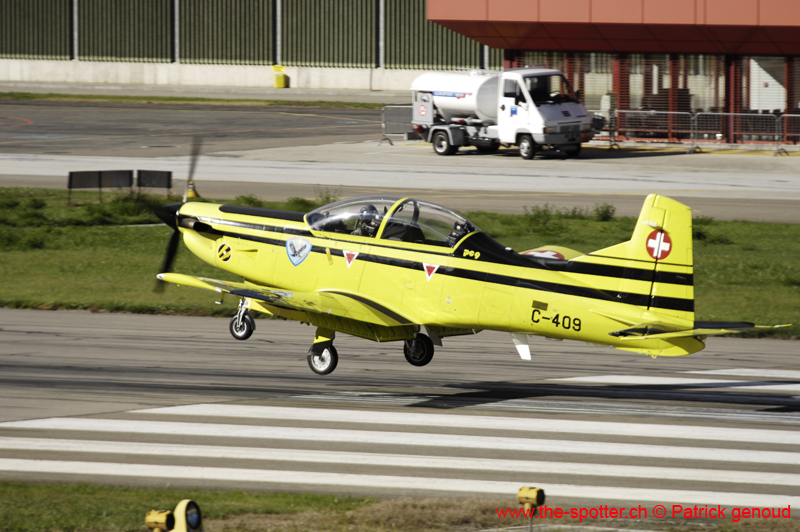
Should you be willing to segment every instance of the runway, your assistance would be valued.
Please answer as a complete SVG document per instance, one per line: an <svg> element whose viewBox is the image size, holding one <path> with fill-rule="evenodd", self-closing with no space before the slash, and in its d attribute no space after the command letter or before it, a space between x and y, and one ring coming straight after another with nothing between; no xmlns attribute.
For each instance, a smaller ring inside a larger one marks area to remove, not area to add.
<svg viewBox="0 0 800 532"><path fill-rule="evenodd" d="M488 332L446 340L428 367L414 368L405 362L398 343L379 344L344 336L335 341L341 357L336 372L324 378L311 373L304 358L314 330L296 323L258 320L254 337L242 343L229 336L226 319L0 309L0 478L154 486L190 486L389 495L511 497L522 484L544 487L550 504L562 508L616 503L627 505L713 504L774 507L800 504L800 369L794 341L711 338L705 351L688 357L655 359L575 342L532 341L533 362L520 361L508 335Z"/></svg>

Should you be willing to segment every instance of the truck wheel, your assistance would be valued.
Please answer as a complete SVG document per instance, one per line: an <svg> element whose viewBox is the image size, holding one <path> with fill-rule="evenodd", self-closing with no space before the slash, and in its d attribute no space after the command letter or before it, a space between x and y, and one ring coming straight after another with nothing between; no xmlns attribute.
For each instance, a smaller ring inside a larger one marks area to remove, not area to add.
<svg viewBox="0 0 800 532"><path fill-rule="evenodd" d="M581 145L579 144L564 149L564 154L569 158L576 158L580 155L581 151Z"/></svg>
<svg viewBox="0 0 800 532"><path fill-rule="evenodd" d="M449 136L446 131L438 131L433 135L432 142L434 151L439 155L452 155L458 150L458 146L453 146L450 141Z"/></svg>
<svg viewBox="0 0 800 532"><path fill-rule="evenodd" d="M533 159L535 152L535 144L531 136L532 135L525 134L521 136L518 144L519 148L520 156L524 159Z"/></svg>

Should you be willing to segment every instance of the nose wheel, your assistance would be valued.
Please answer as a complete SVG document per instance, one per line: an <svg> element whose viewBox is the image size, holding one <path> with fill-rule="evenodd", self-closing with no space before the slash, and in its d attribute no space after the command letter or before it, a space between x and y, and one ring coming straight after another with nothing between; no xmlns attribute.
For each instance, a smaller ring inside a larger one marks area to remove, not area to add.
<svg viewBox="0 0 800 532"><path fill-rule="evenodd" d="M229 328L231 335L238 340L247 340L253 333L255 329L255 321L248 311L246 305L245 300L241 298L239 305L239 309L236 315L230 320Z"/></svg>

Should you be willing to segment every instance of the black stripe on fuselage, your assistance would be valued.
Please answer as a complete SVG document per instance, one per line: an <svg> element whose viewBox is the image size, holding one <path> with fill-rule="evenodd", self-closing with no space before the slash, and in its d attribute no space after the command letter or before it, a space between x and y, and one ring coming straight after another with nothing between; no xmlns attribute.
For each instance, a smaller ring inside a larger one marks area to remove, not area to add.
<svg viewBox="0 0 800 532"><path fill-rule="evenodd" d="M437 270L436 275L445 275L495 284L533 289L541 291L633 305L691 312L694 310L694 301L690 299L665 297L623 292L602 290L576 286L481 272L460 268L442 266ZM414 270L423 270L423 262L388 257L372 254L359 254L358 260ZM214 231L225 236L285 247L285 240L260 237L245 234ZM338 256L344 255L341 250L315 245L311 251L317 253L326 253L329 248L331 253ZM572 273L582 273L568 270L534 266L533 268ZM539 259L530 262L551 261L548 259ZM566 263L570 261L556 261L551 262ZM532 268L530 263L522 267ZM605 275L605 277L618 277L613 275ZM527 258L516 253L517 257ZM631 270L623 267L618 270ZM653 272L649 270L648 274L652 276ZM636 277L625 277L632 279L639 279Z"/></svg>
<svg viewBox="0 0 800 532"><path fill-rule="evenodd" d="M467 251L480 254L480 261L485 262L568 273L591 275L650 282L654 281L654 266L651 262L648 268L636 268L579 262L522 255L506 248L484 233L476 233L462 242L454 252L455 257L460 257ZM668 272L656 272L655 282L693 286L693 275Z"/></svg>

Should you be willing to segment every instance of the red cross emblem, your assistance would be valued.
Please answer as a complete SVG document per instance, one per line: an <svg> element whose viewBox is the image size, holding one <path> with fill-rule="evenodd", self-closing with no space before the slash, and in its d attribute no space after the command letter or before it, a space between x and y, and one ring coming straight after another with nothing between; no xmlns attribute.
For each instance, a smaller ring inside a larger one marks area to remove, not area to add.
<svg viewBox="0 0 800 532"><path fill-rule="evenodd" d="M664 260L670 253L672 249L672 241L669 235L666 231L656 230L651 232L646 241L646 248L649 255L656 260Z"/></svg>

